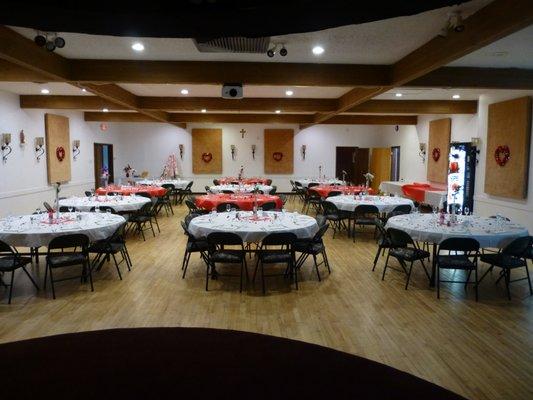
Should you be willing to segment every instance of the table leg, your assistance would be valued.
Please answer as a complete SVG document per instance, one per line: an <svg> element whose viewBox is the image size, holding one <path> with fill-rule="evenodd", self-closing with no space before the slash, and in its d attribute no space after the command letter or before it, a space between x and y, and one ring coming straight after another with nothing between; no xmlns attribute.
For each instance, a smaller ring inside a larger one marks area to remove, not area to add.
<svg viewBox="0 0 533 400"><path fill-rule="evenodd" d="M430 279L430 287L435 287L436 266L437 262L437 244L433 243L432 246L433 246L432 253L432 263L431 261L432 267Z"/></svg>

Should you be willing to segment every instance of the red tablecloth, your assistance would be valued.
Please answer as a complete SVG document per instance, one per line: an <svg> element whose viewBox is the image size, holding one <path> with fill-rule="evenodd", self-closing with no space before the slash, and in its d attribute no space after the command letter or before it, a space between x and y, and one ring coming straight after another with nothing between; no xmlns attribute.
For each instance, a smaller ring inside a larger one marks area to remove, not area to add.
<svg viewBox="0 0 533 400"><path fill-rule="evenodd" d="M350 194L359 193L367 188L360 186L349 186L321 185L318 186L314 186L308 189L313 190L317 192L322 197L327 197L331 191L337 191L346 192ZM368 188L368 193L373 194L374 192L372 188Z"/></svg>
<svg viewBox="0 0 533 400"><path fill-rule="evenodd" d="M210 210L217 207L219 203L229 202L237 204L242 211L249 211L253 209L254 199L254 195L213 194L208 195L205 195L196 197L196 207L202 208ZM264 195L257 195L257 201L259 206L266 202L276 202L277 208L281 209L284 206L281 200L278 196Z"/></svg>
<svg viewBox="0 0 533 400"><path fill-rule="evenodd" d="M112 186L102 187L97 189L96 192L99 195L104 195L110 192L120 193L121 194L127 196L131 195L133 193L145 192L150 194L150 196L155 197L161 197L166 193L166 189L161 187L155 186L142 186L128 187L114 186L110 185Z"/></svg>
<svg viewBox="0 0 533 400"><path fill-rule="evenodd" d="M425 202L426 191L440 191L443 189L440 187L434 187L428 184L418 184L407 184L402 186L402 191L405 196L409 198L418 202Z"/></svg>
<svg viewBox="0 0 533 400"><path fill-rule="evenodd" d="M269 179L265 178L245 178L240 180L241 183L246 185L257 184L267 185ZM222 178L218 179L218 180L221 185L230 184L233 182L239 182L239 179L235 177L225 177L227 178Z"/></svg>

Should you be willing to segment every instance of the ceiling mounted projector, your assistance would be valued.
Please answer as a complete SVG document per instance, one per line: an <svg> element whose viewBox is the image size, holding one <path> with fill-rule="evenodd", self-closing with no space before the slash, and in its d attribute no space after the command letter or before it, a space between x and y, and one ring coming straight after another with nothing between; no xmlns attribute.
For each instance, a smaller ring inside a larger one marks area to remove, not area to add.
<svg viewBox="0 0 533 400"><path fill-rule="evenodd" d="M241 83L234 83L232 84L224 84L222 88L222 98L229 99L242 99L243 97L243 87Z"/></svg>

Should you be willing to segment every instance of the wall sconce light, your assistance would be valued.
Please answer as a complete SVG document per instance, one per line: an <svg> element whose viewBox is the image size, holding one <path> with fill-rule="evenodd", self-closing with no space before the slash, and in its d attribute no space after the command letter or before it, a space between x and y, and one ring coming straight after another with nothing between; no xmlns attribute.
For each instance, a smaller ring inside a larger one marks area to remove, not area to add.
<svg viewBox="0 0 533 400"><path fill-rule="evenodd" d="M302 158L304 161L306 157L306 147L307 147L305 144L301 146L301 150Z"/></svg>
<svg viewBox="0 0 533 400"><path fill-rule="evenodd" d="M420 143L419 146L419 155L421 158L424 163L426 159L426 153L427 155L426 148L426 143Z"/></svg>
<svg viewBox="0 0 533 400"><path fill-rule="evenodd" d="M479 147L481 143L481 138L479 137L471 137L471 142L473 149L472 149L474 154L473 154L476 160L476 164L480 163L479 162L479 160L478 156L480 153Z"/></svg>
<svg viewBox="0 0 533 400"><path fill-rule="evenodd" d="M180 159L183 160L184 150L184 146L183 144L179 144L179 149Z"/></svg>
<svg viewBox="0 0 533 400"><path fill-rule="evenodd" d="M253 159L255 159L256 145L254 144L251 145L252 155Z"/></svg>
<svg viewBox="0 0 533 400"><path fill-rule="evenodd" d="M231 150L231 154L232 160L235 160L236 158L236 146L234 145L232 145L230 146Z"/></svg>
<svg viewBox="0 0 533 400"><path fill-rule="evenodd" d="M479 137L471 137L471 144L474 146L478 147L481 143L481 138Z"/></svg>
<svg viewBox="0 0 533 400"><path fill-rule="evenodd" d="M35 140L35 148L37 159L37 161L40 161L41 156L44 155L45 150L44 147L44 137L36 137Z"/></svg>
<svg viewBox="0 0 533 400"><path fill-rule="evenodd" d="M74 160L78 158L77 157L80 153L80 148L79 150L80 144L80 140L74 140L73 143L73 156Z"/></svg>
<svg viewBox="0 0 533 400"><path fill-rule="evenodd" d="M8 156L12 151L12 149L10 145L11 143L11 134L7 133L2 133L1 149L3 153L3 161L6 162Z"/></svg>

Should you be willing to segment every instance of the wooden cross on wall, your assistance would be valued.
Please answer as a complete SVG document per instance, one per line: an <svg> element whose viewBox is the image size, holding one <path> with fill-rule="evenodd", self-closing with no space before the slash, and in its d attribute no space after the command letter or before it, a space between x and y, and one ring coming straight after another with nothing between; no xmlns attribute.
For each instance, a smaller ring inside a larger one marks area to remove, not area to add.
<svg viewBox="0 0 533 400"><path fill-rule="evenodd" d="M246 132L246 130L245 129L241 129L240 131L242 139L243 137L244 139L244 136Z"/></svg>

